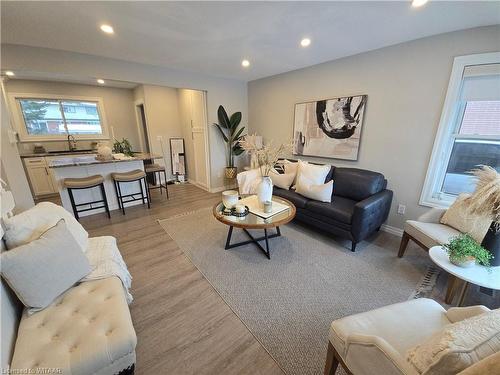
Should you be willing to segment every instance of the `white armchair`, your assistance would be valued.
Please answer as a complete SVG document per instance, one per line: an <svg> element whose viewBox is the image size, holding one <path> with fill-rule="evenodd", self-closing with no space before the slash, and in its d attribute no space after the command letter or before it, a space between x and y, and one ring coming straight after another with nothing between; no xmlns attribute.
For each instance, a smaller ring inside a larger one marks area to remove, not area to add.
<svg viewBox="0 0 500 375"><path fill-rule="evenodd" d="M476 306L460 308L451 308L447 311L436 302L430 299L416 299L339 319L332 322L329 335L328 353L325 368L325 375L334 375L339 363L348 374L363 375L379 374L390 375L419 375L417 371L406 359L406 351L423 342L446 325L489 311L485 306ZM486 366L500 366L500 357L495 354L479 362L463 371L463 375L479 375Z"/></svg>
<svg viewBox="0 0 500 375"><path fill-rule="evenodd" d="M407 220L404 227L404 231L399 250L398 257L403 257L409 241L410 239L416 243L425 250L428 251L431 247L447 243L450 238L458 235L461 233L450 226L440 223L440 219L446 211L446 209L431 208L431 210L422 215L416 220Z"/></svg>

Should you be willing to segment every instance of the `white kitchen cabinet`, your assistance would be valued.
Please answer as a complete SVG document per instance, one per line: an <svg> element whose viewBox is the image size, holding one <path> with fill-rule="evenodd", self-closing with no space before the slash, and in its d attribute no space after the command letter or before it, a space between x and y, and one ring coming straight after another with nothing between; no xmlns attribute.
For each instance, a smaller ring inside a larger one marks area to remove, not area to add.
<svg viewBox="0 0 500 375"><path fill-rule="evenodd" d="M48 168L47 163L44 157L34 157L32 158L25 158L24 161L30 184L32 191L35 196L39 196L57 193L58 191L57 187L53 178L51 170Z"/></svg>

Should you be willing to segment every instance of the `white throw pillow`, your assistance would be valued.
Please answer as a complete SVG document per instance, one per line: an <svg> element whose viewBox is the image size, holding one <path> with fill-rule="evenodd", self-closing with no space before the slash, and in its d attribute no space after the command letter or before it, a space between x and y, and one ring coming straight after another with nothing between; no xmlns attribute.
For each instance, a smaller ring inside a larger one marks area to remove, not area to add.
<svg viewBox="0 0 500 375"><path fill-rule="evenodd" d="M260 169L256 168L258 169L253 169L246 171L238 173L237 178L238 186L240 194L256 194L258 186L262 180Z"/></svg>
<svg viewBox="0 0 500 375"><path fill-rule="evenodd" d="M456 200L446 211L441 218L440 222L456 229L463 233L468 233L476 242L481 243L485 236L492 222L492 217L485 215L470 214L467 209L468 206L467 199L470 195L466 194L460 194Z"/></svg>
<svg viewBox="0 0 500 375"><path fill-rule="evenodd" d="M300 175L297 182L296 189L297 193L311 199L323 202L327 202L330 203L333 191L333 180L332 180L325 184L314 184L308 179L304 176Z"/></svg>
<svg viewBox="0 0 500 375"><path fill-rule="evenodd" d="M298 165L296 181L298 181L301 176L303 176L313 185L320 185L324 184L327 176L331 169L331 166L327 165L316 165L312 164L299 160Z"/></svg>
<svg viewBox="0 0 500 375"><path fill-rule="evenodd" d="M295 178L295 174L292 173L288 173L280 174L276 171L271 171L270 173L270 177L274 186L276 186L280 188L288 190L292 184Z"/></svg>
<svg viewBox="0 0 500 375"><path fill-rule="evenodd" d="M407 359L421 375L454 375L500 350L500 309L475 316L446 326L440 331L436 333L425 342L409 350L407 354Z"/></svg>
<svg viewBox="0 0 500 375"><path fill-rule="evenodd" d="M5 229L5 237L7 248L11 249L29 243L34 240L39 238L42 233L53 227L62 219L64 220L67 228L85 253L88 245L88 233L78 221L67 211L62 207L49 202L41 202L35 206L13 217L4 219Z"/></svg>
<svg viewBox="0 0 500 375"><path fill-rule="evenodd" d="M286 174L292 174L294 175L294 179L292 183L292 185L295 185L296 183L298 167L298 162L293 162L285 159L283 162L285 173ZM308 162L303 162L306 163Z"/></svg>
<svg viewBox="0 0 500 375"><path fill-rule="evenodd" d="M92 271L89 261L72 235L67 228L63 219L57 225L49 229L38 238L29 243L2 253L0 258L2 266L0 271L3 277L24 305L29 308L30 313L46 308L61 294Z"/></svg>

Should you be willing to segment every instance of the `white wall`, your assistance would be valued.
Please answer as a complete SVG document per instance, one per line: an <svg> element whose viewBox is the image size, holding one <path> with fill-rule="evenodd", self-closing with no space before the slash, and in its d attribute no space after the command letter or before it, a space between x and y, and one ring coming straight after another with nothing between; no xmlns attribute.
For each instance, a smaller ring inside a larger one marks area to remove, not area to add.
<svg viewBox="0 0 500 375"><path fill-rule="evenodd" d="M496 51L500 51L500 25L444 34L397 45L250 82L249 87L249 118L250 130L276 142L283 142L292 138L294 103L357 94L368 94L368 99L361 138L359 158L356 162L327 159L303 158L342 166L357 167L381 172L387 177L389 186L395 193L388 224L402 229L405 219L414 219L428 209L418 204L445 96L454 56ZM404 216L396 214L398 203L406 204L407 208Z"/></svg>
<svg viewBox="0 0 500 375"><path fill-rule="evenodd" d="M103 99L105 116L109 127L113 127L114 133L116 139L128 138L134 148L139 145L139 141L134 110L134 95L132 89L118 88L49 81L11 79L5 82L5 86L7 93L21 93L40 94L99 97ZM67 149L67 141L55 141L53 142L38 142L43 144L46 149L51 150ZM33 142L20 143L20 154L32 152ZM78 148L87 148L91 142L79 141ZM111 136L111 130L109 129L110 138ZM11 111L16 109L10 108Z"/></svg>
<svg viewBox="0 0 500 375"><path fill-rule="evenodd" d="M147 126L150 143L150 151L154 154L163 155L164 159L158 159L154 161L159 164L165 165L167 173L167 178L171 177L171 168L170 145L169 139L175 137L182 137L182 131L178 108L177 89L167 87L150 85L143 85L144 99Z"/></svg>
<svg viewBox="0 0 500 375"><path fill-rule="evenodd" d="M9 138L9 131L12 129L4 97L2 94L1 103L1 146L0 150L1 158L1 178L8 184L8 188L13 193L16 205L14 212L21 212L35 205L19 154L16 143L10 143Z"/></svg>
<svg viewBox="0 0 500 375"><path fill-rule="evenodd" d="M217 108L222 103L228 112L242 111L242 124L247 124L247 83L238 81L213 77L200 74L159 67L88 55L49 49L16 45L2 44L1 63L3 69L71 76L101 78L135 82L179 88L187 88L207 91L207 99L211 170L211 187L215 188L224 186L223 171L225 164L224 145L212 124L217 121Z"/></svg>

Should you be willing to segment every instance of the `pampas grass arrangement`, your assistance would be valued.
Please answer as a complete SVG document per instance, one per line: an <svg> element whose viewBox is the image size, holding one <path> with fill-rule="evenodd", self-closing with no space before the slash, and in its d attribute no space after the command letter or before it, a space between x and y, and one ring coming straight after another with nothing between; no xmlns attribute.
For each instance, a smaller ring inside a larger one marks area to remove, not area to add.
<svg viewBox="0 0 500 375"><path fill-rule="evenodd" d="M471 213L482 215L491 215L496 231L500 230L500 175L493 167L483 165L478 168L471 171L477 180L476 188L473 194L467 198L468 208Z"/></svg>

